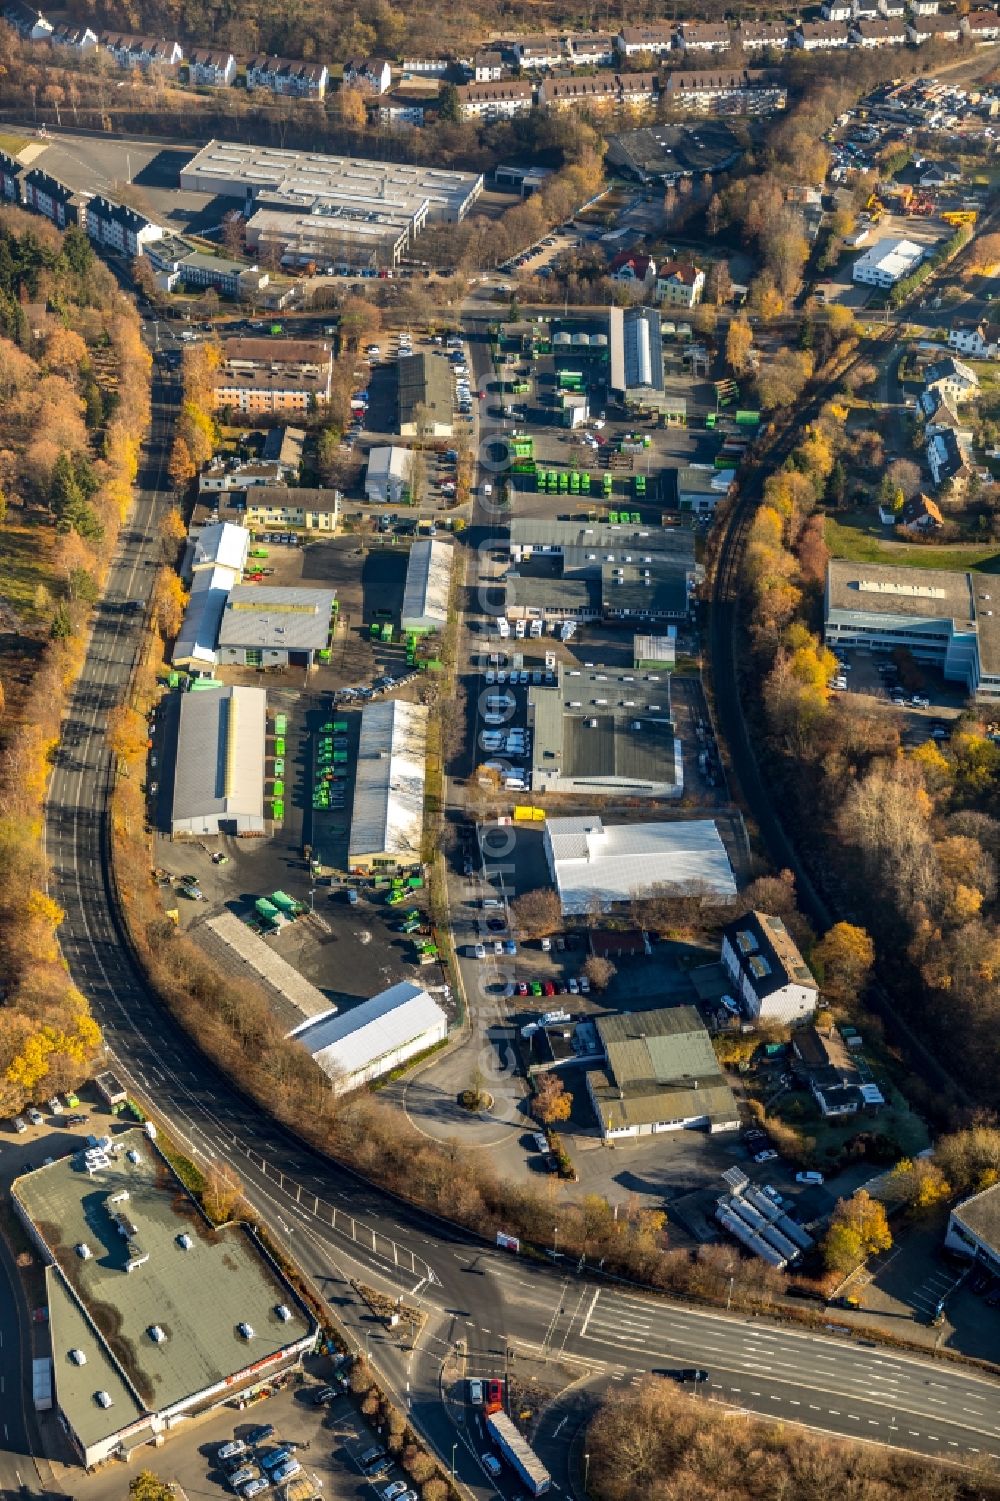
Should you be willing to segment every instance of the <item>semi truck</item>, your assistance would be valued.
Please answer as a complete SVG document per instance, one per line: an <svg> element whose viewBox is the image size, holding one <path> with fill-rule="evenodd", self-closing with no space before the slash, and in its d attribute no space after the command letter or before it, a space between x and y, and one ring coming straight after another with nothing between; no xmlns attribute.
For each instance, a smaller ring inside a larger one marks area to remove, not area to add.
<svg viewBox="0 0 1000 1501"><path fill-rule="evenodd" d="M506 1414L501 1411L488 1414L486 1428L496 1448L525 1485L531 1496L537 1497L549 1492L552 1483L551 1476L529 1445Z"/></svg>

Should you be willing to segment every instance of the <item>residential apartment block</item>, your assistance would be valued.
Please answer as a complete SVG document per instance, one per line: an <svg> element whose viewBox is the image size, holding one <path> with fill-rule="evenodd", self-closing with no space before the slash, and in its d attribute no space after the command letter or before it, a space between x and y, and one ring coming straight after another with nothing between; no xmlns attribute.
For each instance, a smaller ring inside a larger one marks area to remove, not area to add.
<svg viewBox="0 0 1000 1501"><path fill-rule="evenodd" d="M146 245L163 237L164 229L133 209L99 195L88 200L86 205L85 224L87 234L100 248L112 250L131 259L141 255Z"/></svg>
<svg viewBox="0 0 1000 1501"><path fill-rule="evenodd" d="M287 339L230 338L222 342L222 362L214 378L214 401L217 409L229 407L241 414L253 415L305 411L329 399L332 376L332 349L328 342Z"/></svg>
<svg viewBox="0 0 1000 1501"><path fill-rule="evenodd" d="M663 84L663 100L673 108L689 111L731 113L762 113L784 108L787 102L787 89L766 71L758 69L715 69L702 72L672 71L666 75Z"/></svg>
<svg viewBox="0 0 1000 1501"><path fill-rule="evenodd" d="M657 96L657 80L655 74L617 74L606 70L590 76L545 79L539 87L538 102L540 106L558 109L577 108L596 108L641 107L654 103Z"/></svg>
<svg viewBox="0 0 1000 1501"><path fill-rule="evenodd" d="M49 39L52 45L82 54L88 53L96 50L99 44L98 34L89 27L74 25L70 23L61 23L54 27Z"/></svg>
<svg viewBox="0 0 1000 1501"><path fill-rule="evenodd" d="M534 85L528 81L508 80L495 83L471 83L457 87L459 106L463 118L495 120L530 111L534 105Z"/></svg>
<svg viewBox="0 0 1000 1501"><path fill-rule="evenodd" d="M325 64L308 63L301 60L258 54L251 59L247 66L247 91L263 90L282 96L322 99L325 95L329 79L328 69Z"/></svg>
<svg viewBox="0 0 1000 1501"><path fill-rule="evenodd" d="M183 50L177 42L151 36L105 31L100 34L100 46L110 54L119 68L146 71L153 67L170 69L180 64L184 57Z"/></svg>
<svg viewBox="0 0 1000 1501"><path fill-rule="evenodd" d="M189 82L199 86L224 87L231 85L236 75L237 67L234 55L230 51L208 48L194 48L188 56Z"/></svg>
<svg viewBox="0 0 1000 1501"><path fill-rule="evenodd" d="M617 47L619 52L626 57L639 53L650 53L659 57L674 51L676 28L672 23L659 23L635 27L623 27L617 36Z"/></svg>
<svg viewBox="0 0 1000 1501"><path fill-rule="evenodd" d="M815 1013L819 993L818 986L794 940L779 917L753 911L724 928L721 955L723 965L732 983L744 1015L750 1020L785 1025L803 1021Z"/></svg>

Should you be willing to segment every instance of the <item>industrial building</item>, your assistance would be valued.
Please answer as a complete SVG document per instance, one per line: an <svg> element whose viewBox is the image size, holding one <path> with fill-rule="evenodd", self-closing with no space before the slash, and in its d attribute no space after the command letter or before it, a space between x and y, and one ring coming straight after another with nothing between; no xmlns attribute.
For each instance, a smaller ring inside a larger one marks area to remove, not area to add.
<svg viewBox="0 0 1000 1501"><path fill-rule="evenodd" d="M399 872L416 869L421 864L424 820L424 798L428 708L399 700L388 700L363 708L350 834L348 863L352 873Z"/></svg>
<svg viewBox="0 0 1000 1501"><path fill-rule="evenodd" d="M683 620L689 615L691 592L697 577L693 533L688 528L512 518L509 529L509 548L514 566L507 576L506 613L511 619L541 620L546 623L603 619L610 623Z"/></svg>
<svg viewBox="0 0 1000 1501"><path fill-rule="evenodd" d="M226 602L219 630L217 653L217 663L261 668L314 667L319 654L329 649L335 602L335 590L238 584L233 587Z"/></svg>
<svg viewBox="0 0 1000 1501"><path fill-rule="evenodd" d="M605 826L598 815L549 818L545 825L544 847L550 873L565 916L585 915L596 908L604 912L656 891L703 894L708 899L728 901L737 895L732 866L714 820L696 820Z"/></svg>
<svg viewBox="0 0 1000 1501"><path fill-rule="evenodd" d="M660 410L665 400L663 355L660 314L654 309L642 307L614 307L609 310L610 373L609 388L627 408L653 412Z"/></svg>
<svg viewBox="0 0 1000 1501"><path fill-rule="evenodd" d="M45 1295L58 1416L79 1462L90 1469L112 1458L129 1459L142 1446L159 1443L176 1427L189 1432L191 1418L252 1395L282 1372L295 1367L315 1342L316 1326L296 1294L247 1226L210 1226L148 1133L137 1128L60 1158L14 1180L11 1203L45 1267Z"/></svg>
<svg viewBox="0 0 1000 1501"><path fill-rule="evenodd" d="M816 1010L819 988L798 947L781 919L755 910L724 928L721 955L722 963L732 983L736 999L748 1020L786 1025L810 1019Z"/></svg>
<svg viewBox="0 0 1000 1501"><path fill-rule="evenodd" d="M251 247L280 243L283 255L297 261L314 259L348 265L375 258L382 264L393 264L427 224L461 222L483 191L483 176L446 169L345 157L211 140L179 174L182 189L237 199L248 219L247 242Z"/></svg>
<svg viewBox="0 0 1000 1501"><path fill-rule="evenodd" d="M974 1260L996 1275L1000 1277L1000 1184L994 1184L961 1203L951 1211L945 1241L947 1247Z"/></svg>
<svg viewBox="0 0 1000 1501"><path fill-rule="evenodd" d="M427 352L397 358L395 367L397 386L397 430L403 437L449 437L453 436L455 395L453 377L448 363L438 356Z"/></svg>
<svg viewBox="0 0 1000 1501"><path fill-rule="evenodd" d="M446 1014L428 992L411 983L401 982L347 1011L302 1025L292 1033L331 1079L338 1093L356 1089L386 1074L408 1060L445 1040L449 1029Z"/></svg>
<svg viewBox="0 0 1000 1501"><path fill-rule="evenodd" d="M193 539L183 572L191 577L190 591L183 621L174 646L172 660L175 667L186 669L194 675L211 674L217 662L216 645L223 612L231 590L240 580L247 561L250 535L245 528L227 522L208 524Z"/></svg>
<svg viewBox="0 0 1000 1501"><path fill-rule="evenodd" d="M710 176L729 170L742 158L744 149L734 131L720 119L700 119L696 125L660 124L608 136L607 161L611 166L643 183L657 181L671 185L685 178Z"/></svg>
<svg viewBox="0 0 1000 1501"><path fill-rule="evenodd" d="M413 466L413 453L412 449L396 446L381 446L370 449L365 481L365 500L380 504L397 504L409 498Z"/></svg>
<svg viewBox="0 0 1000 1501"><path fill-rule="evenodd" d="M854 264L852 274L854 282L875 286L881 289L888 289L911 274L924 258L924 247L906 239L882 239L862 254Z"/></svg>
<svg viewBox="0 0 1000 1501"><path fill-rule="evenodd" d="M946 680L960 682L977 702L995 707L1000 701L1000 617L997 613L997 594L989 575L830 560L828 564L824 605L824 632L826 643L834 650L855 647L887 653L898 647L905 648L919 661L938 668Z"/></svg>
<svg viewBox="0 0 1000 1501"><path fill-rule="evenodd" d="M548 791L600 796L616 793L629 797L672 798L681 796L684 789L682 748L671 719L669 672L648 673L598 666L571 668L560 665L556 684L533 686L528 691L528 726L532 730L531 788L536 794Z"/></svg>
<svg viewBox="0 0 1000 1501"><path fill-rule="evenodd" d="M710 1134L739 1129L738 1106L713 1050L712 1043L695 1007L676 1006L635 1013L599 1016L594 1022L604 1056L603 1067L587 1069L586 1085L603 1140L611 1141L685 1129L706 1128Z"/></svg>
<svg viewBox="0 0 1000 1501"><path fill-rule="evenodd" d="M420 538L412 546L409 554L401 613L401 626L404 632L420 634L443 630L447 623L454 555L452 543Z"/></svg>
<svg viewBox="0 0 1000 1501"><path fill-rule="evenodd" d="M221 686L182 694L180 701L170 826L172 836L193 836L262 834L265 830L264 791L266 712L266 691L246 686Z"/></svg>

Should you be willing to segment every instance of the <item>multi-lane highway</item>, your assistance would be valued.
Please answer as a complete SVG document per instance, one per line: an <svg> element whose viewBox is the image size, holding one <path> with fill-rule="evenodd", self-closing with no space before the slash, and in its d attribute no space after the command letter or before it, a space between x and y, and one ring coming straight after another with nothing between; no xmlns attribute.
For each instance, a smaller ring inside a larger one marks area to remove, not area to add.
<svg viewBox="0 0 1000 1501"><path fill-rule="evenodd" d="M120 544L67 721L71 727L54 769L46 818L53 892L67 913L60 937L69 967L104 1029L111 1062L153 1106L187 1150L202 1162L229 1163L240 1173L254 1209L292 1253L363 1348L368 1328L349 1280L357 1275L411 1295L428 1316L414 1351L400 1347L381 1332L371 1337L371 1355L447 1463L457 1434L441 1396L442 1362L450 1373L500 1374L508 1341L533 1347L620 1381L640 1372L696 1363L711 1371L706 1396L817 1428L963 1459L1000 1455L999 1387L965 1369L867 1348L843 1335L800 1334L724 1313L702 1311L606 1286L563 1266L508 1256L373 1187L293 1137L249 1100L208 1061L145 985L120 931L108 867L106 817L112 765L104 740L105 714L124 694L139 641L138 615L123 608L128 600L146 599L158 557L158 521L170 498L161 489L177 391L156 376L154 416L134 516ZM456 1470L479 1496L495 1493L471 1440L460 1434Z"/></svg>

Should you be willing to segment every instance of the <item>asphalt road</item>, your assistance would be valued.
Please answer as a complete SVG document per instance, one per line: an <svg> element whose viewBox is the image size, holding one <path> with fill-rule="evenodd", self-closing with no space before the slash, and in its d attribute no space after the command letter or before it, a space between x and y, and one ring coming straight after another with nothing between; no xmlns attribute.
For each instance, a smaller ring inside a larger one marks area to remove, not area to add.
<svg viewBox="0 0 1000 1501"><path fill-rule="evenodd" d="M52 892L67 912L60 939L71 971L104 1029L110 1061L197 1160L230 1163L242 1177L251 1203L317 1284L361 1349L369 1339L371 1354L447 1464L457 1440L457 1473L480 1496L495 1493L466 1434L455 1429L440 1393L442 1360L458 1355L458 1369L503 1371L505 1340L536 1346L604 1373L608 1381L676 1364L702 1364L712 1371L711 1395L772 1416L951 1456L1000 1454L995 1386L966 1371L880 1351L868 1352L844 1336L800 1335L721 1312L708 1313L611 1289L549 1264L506 1256L364 1182L296 1139L267 1117L207 1060L146 987L120 931L108 873L106 811L111 765L102 733L107 710L122 698L140 638L135 617L121 609L126 600L147 598L158 548L156 526L170 499L161 489L177 392L156 378L154 418L133 519L121 542L68 717L72 732L54 767L47 814L47 849L53 867ZM428 1314L415 1351L400 1348L366 1318L348 1283L357 1274L411 1296Z"/></svg>

